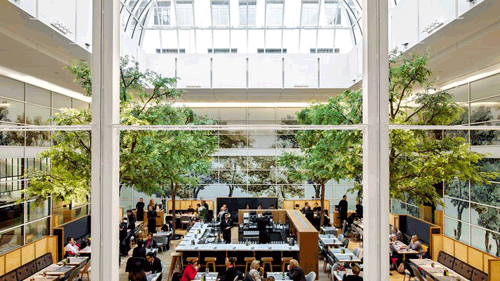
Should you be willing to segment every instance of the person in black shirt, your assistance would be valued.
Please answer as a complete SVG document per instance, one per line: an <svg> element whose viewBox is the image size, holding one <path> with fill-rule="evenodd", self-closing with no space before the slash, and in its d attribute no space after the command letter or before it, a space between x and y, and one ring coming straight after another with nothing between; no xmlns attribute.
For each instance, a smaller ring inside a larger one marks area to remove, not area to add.
<svg viewBox="0 0 500 281"><path fill-rule="evenodd" d="M288 266L289 273L288 271L287 275L291 280L296 281L305 281L305 276L303 270L299 265L298 261L294 259L293 258Z"/></svg>
<svg viewBox="0 0 500 281"><path fill-rule="evenodd" d="M134 214L133 215L132 210L127 210L128 224L128 229L130 230L134 230L135 228L136 218Z"/></svg>
<svg viewBox="0 0 500 281"><path fill-rule="evenodd" d="M304 206L301 211L303 214L307 214L305 213L310 210L310 207L308 202L305 202L305 206Z"/></svg>
<svg viewBox="0 0 500 281"><path fill-rule="evenodd" d="M363 217L363 205L362 205L360 200L357 201L356 210L356 214L358 219L362 219Z"/></svg>
<svg viewBox="0 0 500 281"><path fill-rule="evenodd" d="M153 253L149 253L146 255L146 259L147 261L145 271L148 273L161 273L163 269L163 267L160 259L156 257L155 256ZM157 279L160 280L161 280L161 278Z"/></svg>
<svg viewBox="0 0 500 281"><path fill-rule="evenodd" d="M270 220L266 217L261 216L256 218L257 226L259 233L259 243L261 244L265 244L270 242L269 234L266 226L268 225L269 221Z"/></svg>
<svg viewBox="0 0 500 281"><path fill-rule="evenodd" d="M221 222L220 224L220 228L222 233L223 238L226 244L232 243L231 242L231 227L232 222L229 217L229 213L225 213L224 218Z"/></svg>
<svg viewBox="0 0 500 281"><path fill-rule="evenodd" d="M354 265L353 267L352 265L352 275L348 275L346 276L341 280L346 281L362 281L363 279L363 278L359 276L360 272L360 268L358 266Z"/></svg>
<svg viewBox="0 0 500 281"><path fill-rule="evenodd" d="M147 219L148 217L148 232L151 233L156 233L156 220L157 214L155 210L153 205L149 205L148 208Z"/></svg>
<svg viewBox="0 0 500 281"><path fill-rule="evenodd" d="M194 210L190 204L187 210L188 213L194 213Z"/></svg>
<svg viewBox="0 0 500 281"><path fill-rule="evenodd" d="M348 206L347 197L348 196L344 195L342 200L339 202L338 206L338 210L340 214L340 221L342 227L343 221L347 220Z"/></svg>
<svg viewBox="0 0 500 281"><path fill-rule="evenodd" d="M319 212L317 213L321 212L321 208L317 202L314 204L314 206L313 211L315 212Z"/></svg>
<svg viewBox="0 0 500 281"><path fill-rule="evenodd" d="M140 201L136 204L137 216L137 220L140 221L144 221L144 211L145 203L143 202L143 198L140 198Z"/></svg>
<svg viewBox="0 0 500 281"><path fill-rule="evenodd" d="M244 274L241 271L237 270L236 269L235 262L236 264L236 258L232 257L228 257L230 258L226 258L226 267L227 269L225 273L220 279L220 281L233 281L236 277L240 277Z"/></svg>
<svg viewBox="0 0 500 281"><path fill-rule="evenodd" d="M139 240L137 243L137 247L133 250L132 255L132 257L144 258L145 260L146 256L146 248L144 248L144 244L143 241Z"/></svg>

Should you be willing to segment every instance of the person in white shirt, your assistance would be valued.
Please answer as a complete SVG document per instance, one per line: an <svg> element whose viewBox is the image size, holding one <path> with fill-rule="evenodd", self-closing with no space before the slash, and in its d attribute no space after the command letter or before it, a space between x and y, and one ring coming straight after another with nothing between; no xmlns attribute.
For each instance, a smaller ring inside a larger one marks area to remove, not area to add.
<svg viewBox="0 0 500 281"><path fill-rule="evenodd" d="M78 255L80 250L81 250L79 245L77 244L73 238L74 237L69 236L67 239L68 244L67 244L65 248L68 256L74 256Z"/></svg>

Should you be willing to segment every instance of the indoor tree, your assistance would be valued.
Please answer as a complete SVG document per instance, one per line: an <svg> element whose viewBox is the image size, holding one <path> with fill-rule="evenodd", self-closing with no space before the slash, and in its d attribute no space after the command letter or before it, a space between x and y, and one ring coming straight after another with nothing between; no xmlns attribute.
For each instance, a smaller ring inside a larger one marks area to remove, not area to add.
<svg viewBox="0 0 500 281"><path fill-rule="evenodd" d="M149 195L160 193L167 194L164 190L171 189L171 182L166 181L162 171L170 163L180 167L168 171L178 173L171 180L178 184L182 182L180 178L187 174L186 165L199 172L206 161L205 156L213 151L212 147L198 147L195 143L206 144L211 143L213 138L201 132L169 131L121 131L120 140L120 188L126 186ZM212 124L212 121L205 119L199 120L191 109L184 107L173 107L173 101L183 93L175 88L176 79L163 77L151 71L142 71L138 63L125 56L120 63L120 110L121 124L128 125L181 125ZM39 158L49 158L52 166L50 173L43 174L34 170L27 173L35 173L25 192L39 203L47 199L49 195L60 201L81 200L90 195L91 146L91 131L58 131L53 134L54 145L39 154ZM65 109L53 117L53 124L58 125L75 125L90 124L92 116L90 109ZM91 72L87 63L79 61L67 68L75 77L75 82L84 88L86 96L91 96L92 92ZM181 147L179 141L185 137L184 144L193 146L190 157L186 156L185 147ZM168 194L173 197L179 190L175 188ZM201 161L198 165L195 160Z"/></svg>

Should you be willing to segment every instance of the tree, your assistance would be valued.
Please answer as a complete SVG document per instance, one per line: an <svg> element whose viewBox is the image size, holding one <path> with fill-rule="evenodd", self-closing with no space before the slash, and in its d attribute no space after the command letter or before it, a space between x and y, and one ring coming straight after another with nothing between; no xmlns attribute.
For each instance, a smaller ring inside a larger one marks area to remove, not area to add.
<svg viewBox="0 0 500 281"><path fill-rule="evenodd" d="M184 183L196 184L196 180L188 179L187 174L191 171L204 172L207 154L213 151L213 138L204 132L170 131L122 131L120 137L120 187L127 186L150 195L157 193L168 195L175 199L179 186ZM175 88L176 79L163 77L151 71L141 71L138 63L125 56L120 63L120 107L121 125L181 125L214 124L211 120L203 119L199 121L194 112L187 107L172 107L172 101L183 93ZM33 171L28 172L34 176L30 181L26 192L39 203L44 202L50 195L61 201L80 200L90 195L90 147L91 131L68 132L58 131L53 135L54 145L39 155L50 159L52 168L50 173L46 174ZM78 125L91 123L91 112L87 109L66 109L54 117L53 122L57 125ZM83 87L87 96L91 96L92 92L91 72L86 62L77 62L67 68L75 77L75 82ZM165 175L164 169L168 169L169 176Z"/></svg>
<svg viewBox="0 0 500 281"><path fill-rule="evenodd" d="M461 200L455 199L458 198L468 200L469 192L469 181L461 181L457 179L453 179L446 187L446 194L451 197L450 200L453 205L457 208L457 219L459 220L454 234L456 240L460 240L461 235L462 231L462 223L461 221L464 210L469 208L469 202Z"/></svg>

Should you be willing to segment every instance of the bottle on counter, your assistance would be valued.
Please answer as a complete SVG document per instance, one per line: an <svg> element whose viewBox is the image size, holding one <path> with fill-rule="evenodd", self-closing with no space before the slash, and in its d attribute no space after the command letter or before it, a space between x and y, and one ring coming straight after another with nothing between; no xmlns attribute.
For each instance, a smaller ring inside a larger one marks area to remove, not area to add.
<svg viewBox="0 0 500 281"><path fill-rule="evenodd" d="M247 238L245 245L248 246L249 246L249 242Z"/></svg>

